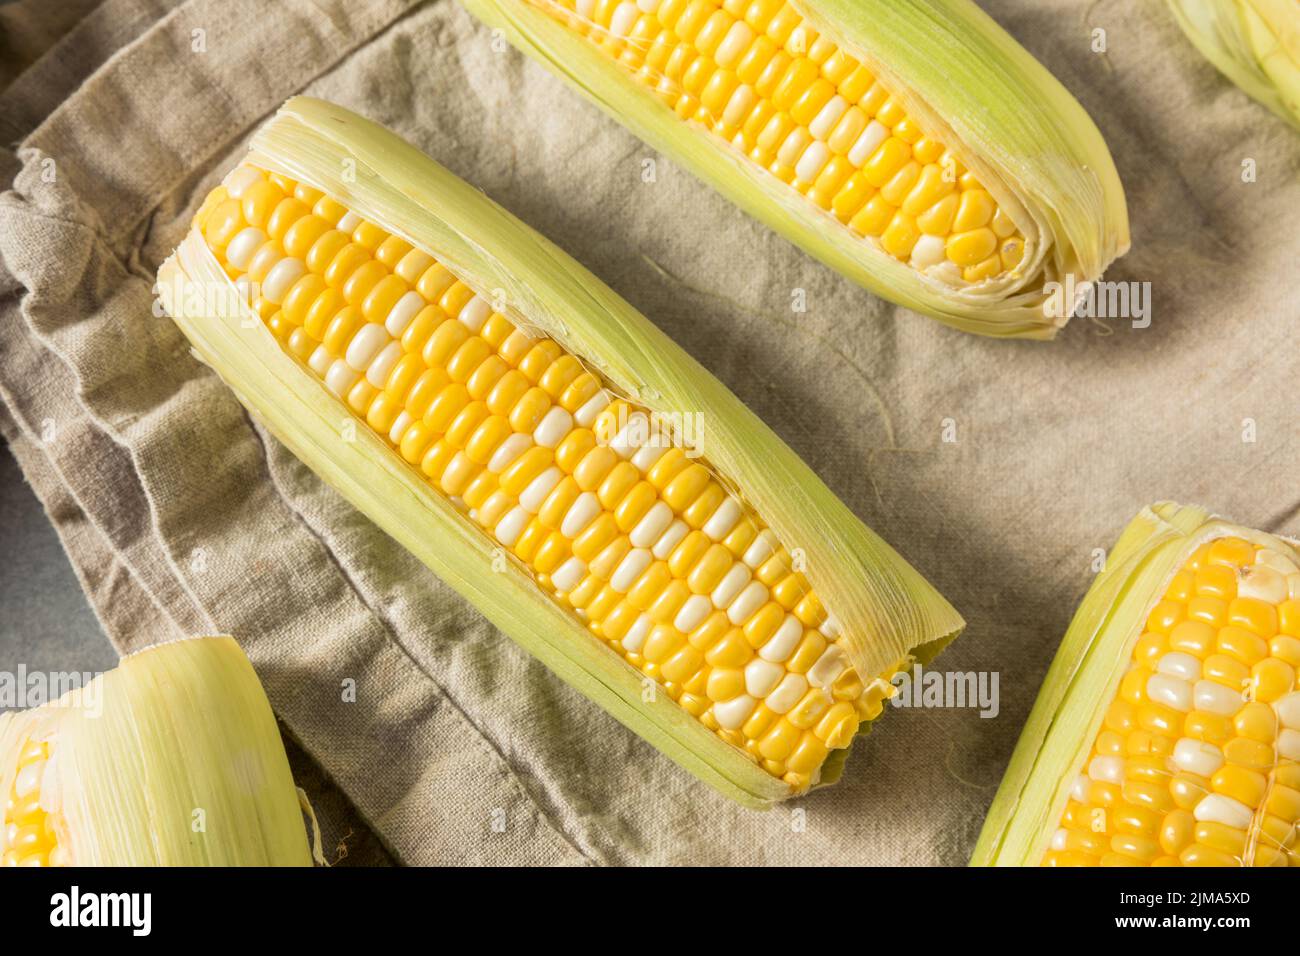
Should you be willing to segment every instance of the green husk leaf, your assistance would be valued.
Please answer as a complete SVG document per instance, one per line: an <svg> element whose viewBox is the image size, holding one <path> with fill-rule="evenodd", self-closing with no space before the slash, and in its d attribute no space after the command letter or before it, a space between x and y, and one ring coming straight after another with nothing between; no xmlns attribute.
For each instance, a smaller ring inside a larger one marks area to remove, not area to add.
<svg viewBox="0 0 1300 956"><path fill-rule="evenodd" d="M1180 27L1202 55L1238 87L1295 127L1300 130L1300 4L1295 0L1168 0L1170 8Z"/></svg>
<svg viewBox="0 0 1300 956"><path fill-rule="evenodd" d="M1082 767L1131 658L1132 649L1153 606L1159 601L1173 576L1196 548L1209 539L1231 535L1295 555L1293 542L1216 519L1202 508L1162 502L1143 510L1126 527L1079 606L1049 670L987 816L970 865L1033 866L1041 861L1067 802L1071 786Z"/></svg>
<svg viewBox="0 0 1300 956"><path fill-rule="evenodd" d="M863 3L858 0L807 0L794 4L805 16L879 75L923 127L944 140L1016 220L1027 238L1024 274L965 290L950 288L879 251L699 125L685 123L651 91L598 48L538 7L548 0L462 0L471 13L506 36L511 43L558 74L631 131L816 258L879 295L967 332L998 337L1051 338L1069 314L1054 316L1046 305L1052 284L1072 275L1077 285L1094 281L1130 244L1123 190L1107 147L1085 110L1034 58L968 0L900 0L888 3Z"/></svg>
<svg viewBox="0 0 1300 956"><path fill-rule="evenodd" d="M372 221L434 255L480 293L506 305L506 313L521 326L540 329L609 379L617 389L660 414L704 414L704 454L717 472L730 478L788 546L804 548L809 579L851 639L851 658L864 674L879 674L910 653L933 654L962 629L963 621L921 576L851 514L800 460L730 392L635 310L554 245L398 137L334 105L295 97L254 137L250 161L315 186ZM355 441L340 438L353 421L347 409L281 348L237 296L224 296L218 309L195 306L177 291L185 284L230 284L200 238L192 233L159 275L164 304L202 357L288 448L502 629L565 680L687 769L734 800L759 807L789 795L789 786L769 776L694 719L585 629L581 622L544 593L512 558L501 572L498 546L366 427L355 427Z"/></svg>
<svg viewBox="0 0 1300 956"><path fill-rule="evenodd" d="M300 805L276 721L251 664L231 637L181 639L125 657L118 667L57 701L24 713L0 715L0 754L11 754L26 738L51 739L52 755L42 788L42 805L63 815L72 861L81 866L311 866L312 858ZM0 779L7 794L12 780Z"/></svg>

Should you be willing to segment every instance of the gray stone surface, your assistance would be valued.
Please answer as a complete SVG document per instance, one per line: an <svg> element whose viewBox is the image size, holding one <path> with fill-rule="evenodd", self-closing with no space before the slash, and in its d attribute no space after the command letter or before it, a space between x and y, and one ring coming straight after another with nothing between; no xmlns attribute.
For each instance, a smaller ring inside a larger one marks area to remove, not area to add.
<svg viewBox="0 0 1300 956"><path fill-rule="evenodd" d="M24 479L6 444L0 458L0 669L11 670L22 664L29 670L96 671L114 667L118 658L98 624L44 509Z"/></svg>

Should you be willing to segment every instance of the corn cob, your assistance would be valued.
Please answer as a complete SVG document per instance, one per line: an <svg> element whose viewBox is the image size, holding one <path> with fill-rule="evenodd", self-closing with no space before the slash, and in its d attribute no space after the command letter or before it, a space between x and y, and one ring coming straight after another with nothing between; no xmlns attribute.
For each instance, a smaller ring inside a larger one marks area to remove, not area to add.
<svg viewBox="0 0 1300 956"><path fill-rule="evenodd" d="M967 0L917 0L885 4L828 0L464 0L471 12L566 79L638 135L814 255L879 294L967 331L1002 336L1049 338L1070 313L1049 305L1051 282L1092 282L1129 245L1124 197L1110 155L1087 114L1045 70Z"/></svg>
<svg viewBox="0 0 1300 956"><path fill-rule="evenodd" d="M125 658L119 667L55 701L26 712L0 714L0 790L6 796L0 840L2 866L243 865L311 865L300 803L274 718L253 669L232 638L192 639L161 645Z"/></svg>
<svg viewBox="0 0 1300 956"><path fill-rule="evenodd" d="M183 246L159 275L162 300L200 352L290 447L543 661L673 757L730 796L759 806L832 780L854 735L880 713L895 669L933 654L961 628L960 618L904 562L862 526L744 406L622 301L562 253L395 136L330 104L298 98L257 135L249 157L205 201ZM224 285L237 293L226 315L185 301L176 280ZM656 429L656 423L685 421L697 412L707 417L709 457L679 429ZM356 442L338 441L338 416L363 423ZM307 436L303 426L324 420L325 432ZM351 162L360 170L352 182L338 173Z"/></svg>
<svg viewBox="0 0 1300 956"><path fill-rule="evenodd" d="M1200 52L1237 86L1300 130L1300 3L1295 0L1169 0L1169 5L1180 27Z"/></svg>
<svg viewBox="0 0 1300 956"><path fill-rule="evenodd" d="M975 855L974 863L1064 866L1300 866L1297 824L1300 816L1300 558L1294 542L1212 520L1201 510L1164 504L1143 513L1129 527L1080 608L1047 679L988 818Z"/></svg>

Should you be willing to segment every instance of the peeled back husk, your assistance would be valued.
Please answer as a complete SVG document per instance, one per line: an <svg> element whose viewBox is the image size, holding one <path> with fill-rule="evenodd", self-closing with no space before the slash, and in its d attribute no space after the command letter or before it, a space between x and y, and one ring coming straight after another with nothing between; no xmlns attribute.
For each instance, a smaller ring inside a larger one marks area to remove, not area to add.
<svg viewBox="0 0 1300 956"><path fill-rule="evenodd" d="M1130 246L1124 193L1106 143L1085 110L1039 62L969 0L897 0L887 3L863 3L858 0L804 0L792 4L810 23L873 71L927 134L940 138L1013 218L1025 237L1026 260L1010 275L963 288L943 283L882 252L699 123L682 121L651 88L637 81L630 70L555 18L555 0L462 0L469 11L531 57L551 69L639 137L815 257L878 295L962 330L988 336L1048 339L1067 321L1076 303L1066 302L1061 289L1084 289Z"/></svg>
<svg viewBox="0 0 1300 956"><path fill-rule="evenodd" d="M38 786L42 822L58 845L55 864L82 866L310 866L312 862L301 805L274 715L251 664L232 637L203 637L162 644L123 658L119 666L54 701L24 712L0 714L0 789L12 800L7 815ZM0 856L15 850L4 842L26 839L20 826L0 831ZM43 756L34 764L32 747Z"/></svg>
<svg viewBox="0 0 1300 956"><path fill-rule="evenodd" d="M1300 2L1296 0L1169 0L1170 7L1180 27L1200 52L1221 72L1245 92L1300 130Z"/></svg>
<svg viewBox="0 0 1300 956"><path fill-rule="evenodd" d="M879 674L909 655L927 660L962 630L961 618L910 565L852 515L799 458L730 392L640 314L566 254L473 188L385 129L332 104L300 97L289 101L253 140L248 162L321 190L361 216L432 255L519 326L542 331L603 376L612 388L660 415L704 415L708 460L764 518L779 538L805 549L808 579L849 636L849 657L862 674ZM544 592L514 557L502 567L499 545L367 427L354 427L351 413L302 365L282 350L266 327L236 294L205 302L201 290L231 286L198 232L192 233L158 274L163 302L202 360L214 368L247 407L304 462L551 670L688 770L733 799L760 807L790 795L790 785L767 774L661 692L647 693L647 679L591 634L578 617Z"/></svg>

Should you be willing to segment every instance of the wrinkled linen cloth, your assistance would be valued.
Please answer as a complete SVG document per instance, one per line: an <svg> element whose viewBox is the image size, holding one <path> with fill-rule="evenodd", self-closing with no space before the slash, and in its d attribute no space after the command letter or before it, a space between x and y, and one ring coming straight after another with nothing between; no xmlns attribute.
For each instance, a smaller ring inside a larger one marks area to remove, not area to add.
<svg viewBox="0 0 1300 956"><path fill-rule="evenodd" d="M1104 549L1141 505L1165 498L1201 503L1244 524L1299 532L1297 355L1300 139L1201 61L1159 4L985 0L983 6L1061 79L1097 120L1117 159L1133 222L1133 250L1106 278L1150 284L1151 323L1076 318L1054 343L1009 343L970 338L874 298L812 260L660 157L652 183L641 172L654 153L542 69L501 44L454 3L105 0L0 95L0 115L11 150L0 150L0 393L4 434L49 513L111 642L123 653L184 633L232 632L250 654L288 735L352 812L402 864L963 864L1054 651ZM156 306L152 278L206 193L241 156L253 128L297 92L331 99L389 126L556 241L657 322L764 417L862 517L913 562L968 618L969 628L935 666L998 674L996 716L967 709L896 709L857 745L841 783L764 814L732 807L545 671L260 430Z"/></svg>

